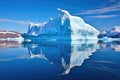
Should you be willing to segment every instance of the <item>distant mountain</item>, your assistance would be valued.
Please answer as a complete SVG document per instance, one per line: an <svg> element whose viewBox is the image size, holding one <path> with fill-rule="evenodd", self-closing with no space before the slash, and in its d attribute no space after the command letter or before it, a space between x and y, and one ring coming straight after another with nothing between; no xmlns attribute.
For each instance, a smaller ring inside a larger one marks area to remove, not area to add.
<svg viewBox="0 0 120 80"><path fill-rule="evenodd" d="M0 38L12 38L21 37L20 33L19 32L11 31L4 30L0 30Z"/></svg>
<svg viewBox="0 0 120 80"><path fill-rule="evenodd" d="M108 31L104 31L99 34L98 37L99 38L107 37L112 38L120 38L120 26L115 26L115 27Z"/></svg>
<svg viewBox="0 0 120 80"><path fill-rule="evenodd" d="M23 39L20 33L16 31L10 31L4 30L0 30L0 40L4 40L15 41L23 41Z"/></svg>
<svg viewBox="0 0 120 80"><path fill-rule="evenodd" d="M58 15L59 16L53 19L50 19L49 21L42 24L35 24L31 23L29 26L28 31L26 34L24 34L25 39L29 37L29 39L33 40L32 39L32 38L41 39L45 39L49 40L53 39L62 40L78 40L93 39L97 39L97 35L99 34L99 31L97 30L92 26L86 23L85 22L82 18L76 16L72 16L68 11L60 9L57 10L61 13Z"/></svg>
<svg viewBox="0 0 120 80"><path fill-rule="evenodd" d="M105 31L104 31L100 32L100 34L98 36L98 38L102 38L106 36L107 36L107 32Z"/></svg>

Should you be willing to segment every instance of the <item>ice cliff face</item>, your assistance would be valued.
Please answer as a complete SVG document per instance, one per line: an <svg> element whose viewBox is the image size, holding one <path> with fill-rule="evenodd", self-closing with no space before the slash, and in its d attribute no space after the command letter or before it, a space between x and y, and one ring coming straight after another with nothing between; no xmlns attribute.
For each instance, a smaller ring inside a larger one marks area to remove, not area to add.
<svg viewBox="0 0 120 80"><path fill-rule="evenodd" d="M61 40L63 39L67 40L65 39L76 40L91 39L97 39L97 35L99 34L99 31L95 29L95 28L90 25L86 23L85 23L83 19L79 17L70 15L71 14L67 11L66 10L58 9L59 13L60 12L59 16L54 19L50 19L48 22L41 25L42 24L35 24L31 23L29 27L27 35L28 34L30 36L40 36L41 40L42 38L45 39L61 39Z"/></svg>

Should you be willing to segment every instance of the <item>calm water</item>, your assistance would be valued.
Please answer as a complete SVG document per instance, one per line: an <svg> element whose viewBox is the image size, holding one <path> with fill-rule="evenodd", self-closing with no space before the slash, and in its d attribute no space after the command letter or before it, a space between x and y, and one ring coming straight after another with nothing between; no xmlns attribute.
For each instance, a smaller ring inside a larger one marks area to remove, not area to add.
<svg viewBox="0 0 120 80"><path fill-rule="evenodd" d="M76 41L71 42L67 41L55 42L33 43L27 43L21 44L21 45L15 42L5 42L7 41L0 43L0 80L120 80L120 42L116 42L106 43L91 41Z"/></svg>

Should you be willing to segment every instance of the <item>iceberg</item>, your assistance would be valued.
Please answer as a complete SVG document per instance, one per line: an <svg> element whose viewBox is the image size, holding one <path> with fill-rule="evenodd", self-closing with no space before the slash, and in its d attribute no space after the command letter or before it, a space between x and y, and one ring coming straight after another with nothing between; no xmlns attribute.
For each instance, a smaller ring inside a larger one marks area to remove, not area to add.
<svg viewBox="0 0 120 80"><path fill-rule="evenodd" d="M28 40L31 41L29 40L33 41L46 40L83 40L94 39L98 39L97 36L99 33L99 31L97 30L92 26L86 23L85 22L83 19L77 16L72 16L68 11L64 10L58 8L58 10L60 13L56 18L52 19L51 19L47 22L40 24L38 24L30 23L28 30L28 32L22 36L24 37L26 41Z"/></svg>

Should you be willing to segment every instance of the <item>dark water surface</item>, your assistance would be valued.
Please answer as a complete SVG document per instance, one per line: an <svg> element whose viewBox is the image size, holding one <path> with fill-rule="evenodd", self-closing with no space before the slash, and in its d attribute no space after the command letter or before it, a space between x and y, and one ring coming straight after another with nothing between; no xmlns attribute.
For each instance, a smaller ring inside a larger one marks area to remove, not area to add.
<svg viewBox="0 0 120 80"><path fill-rule="evenodd" d="M71 42L67 41L62 41L60 42L54 42L34 43L25 43L20 45L16 43L15 44L11 43L4 43L0 44L0 80L120 80L120 42L112 42L107 43L91 41L75 41Z"/></svg>

